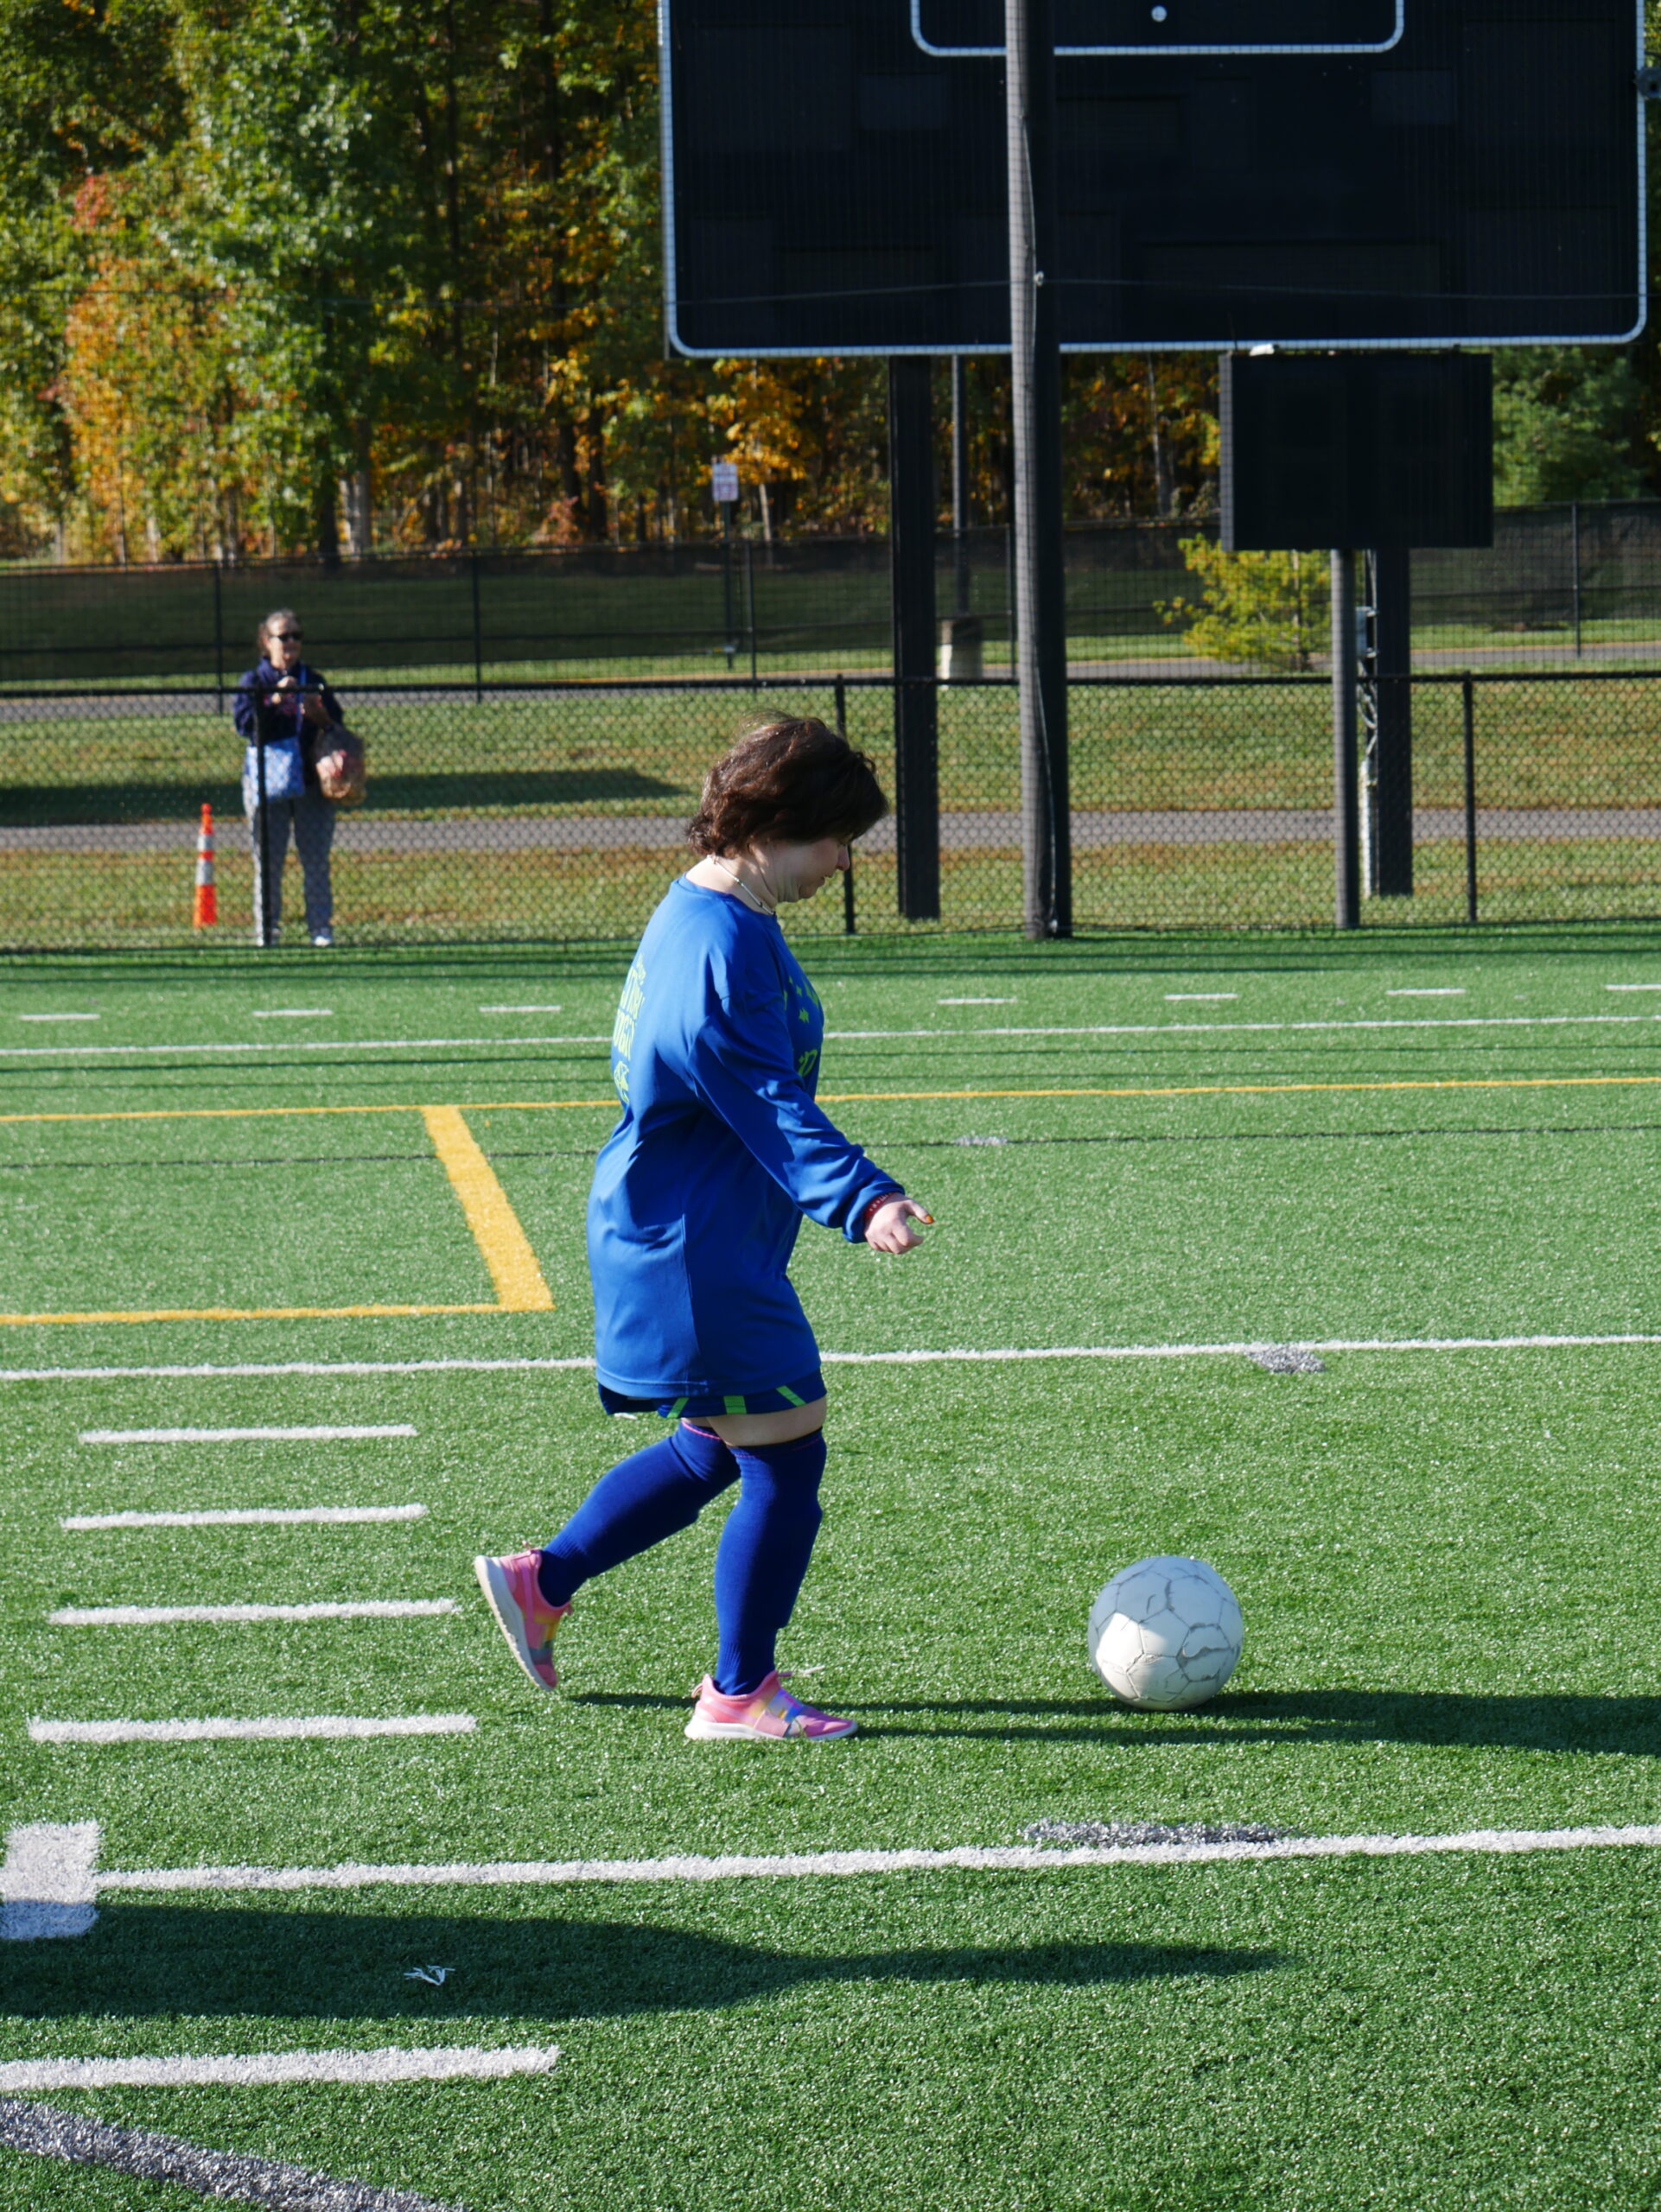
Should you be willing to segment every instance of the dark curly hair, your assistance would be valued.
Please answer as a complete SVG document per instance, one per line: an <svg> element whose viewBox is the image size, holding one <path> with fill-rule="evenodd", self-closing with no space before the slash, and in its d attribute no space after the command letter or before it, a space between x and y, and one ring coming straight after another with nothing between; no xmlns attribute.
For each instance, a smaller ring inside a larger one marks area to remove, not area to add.
<svg viewBox="0 0 1661 2212"><path fill-rule="evenodd" d="M829 836L846 843L865 832L889 811L871 759L818 719L804 717L772 720L741 734L706 774L698 810L689 826L688 842L702 855L725 855L745 849L763 838L807 842Z"/></svg>

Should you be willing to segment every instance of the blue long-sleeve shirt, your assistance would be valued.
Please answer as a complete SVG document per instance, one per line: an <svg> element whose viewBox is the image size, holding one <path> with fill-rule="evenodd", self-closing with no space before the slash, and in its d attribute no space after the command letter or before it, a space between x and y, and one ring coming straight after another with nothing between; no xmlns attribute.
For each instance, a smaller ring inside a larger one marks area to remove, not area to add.
<svg viewBox="0 0 1661 2212"><path fill-rule="evenodd" d="M614 1391L640 1397L763 1392L813 1371L818 1348L786 1271L803 1214L859 1242L870 1199L902 1187L838 1131L813 1101L824 1031L821 1003L773 921L738 898L678 879L657 908L627 975L612 1041L612 1070L624 1113L597 1160L588 1212L589 1255L595 1301L598 1380Z"/></svg>

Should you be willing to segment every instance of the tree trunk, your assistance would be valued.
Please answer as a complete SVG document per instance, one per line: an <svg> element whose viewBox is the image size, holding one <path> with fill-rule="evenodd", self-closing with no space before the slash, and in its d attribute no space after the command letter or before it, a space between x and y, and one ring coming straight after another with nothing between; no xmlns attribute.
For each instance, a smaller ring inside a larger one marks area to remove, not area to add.
<svg viewBox="0 0 1661 2212"><path fill-rule="evenodd" d="M603 542L609 534L609 493L605 481L604 416L602 410L591 410L584 420L584 442L588 472L586 533L595 542Z"/></svg>
<svg viewBox="0 0 1661 2212"><path fill-rule="evenodd" d="M1154 361L1149 358L1145 360L1145 373L1149 410L1156 514L1161 522L1171 519L1176 512L1176 496L1173 459L1162 429L1161 409Z"/></svg>
<svg viewBox="0 0 1661 2212"><path fill-rule="evenodd" d="M320 455L315 480L315 537L317 557L326 569L339 567L340 556L339 511L335 480L327 452Z"/></svg>

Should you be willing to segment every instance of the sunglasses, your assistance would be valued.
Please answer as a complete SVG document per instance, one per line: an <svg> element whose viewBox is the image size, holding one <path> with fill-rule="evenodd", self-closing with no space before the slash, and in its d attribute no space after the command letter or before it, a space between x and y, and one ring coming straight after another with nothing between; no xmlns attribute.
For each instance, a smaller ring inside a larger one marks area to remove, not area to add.
<svg viewBox="0 0 1661 2212"><path fill-rule="evenodd" d="M270 633L274 642L298 642L302 640L302 633L296 631L285 631Z"/></svg>

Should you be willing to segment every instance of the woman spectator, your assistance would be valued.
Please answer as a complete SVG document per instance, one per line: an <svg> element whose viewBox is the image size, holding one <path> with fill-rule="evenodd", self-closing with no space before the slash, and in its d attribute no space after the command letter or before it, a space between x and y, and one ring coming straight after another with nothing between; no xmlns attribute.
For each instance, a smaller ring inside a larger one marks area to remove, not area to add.
<svg viewBox="0 0 1661 2212"><path fill-rule="evenodd" d="M824 1022L819 999L782 938L775 908L811 897L850 863L850 843L887 810L869 760L818 721L792 719L754 728L710 771L689 839L700 858L658 906L627 976L612 1041L612 1070L623 1114L596 1161L587 1223L601 1404L608 1414L655 1413L674 1424L667 1434L611 1469L544 1548L474 1561L476 1575L519 1663L541 1688L555 1688L550 1643L582 1584L690 1524L707 1503L737 1484L714 1567L718 1652L684 1732L690 1738L825 1740L852 1734L855 1723L807 1705L784 1688L774 1648L804 1580L819 1523L826 1394L815 1338L786 1270L803 1215L887 1254L912 1249L926 1213L814 1103Z"/></svg>
<svg viewBox="0 0 1661 2212"><path fill-rule="evenodd" d="M312 944L323 949L334 943L330 856L334 823L334 807L322 794L315 761L331 749L328 741L342 725L339 703L320 674L302 658L302 632L295 613L284 607L266 617L257 635L261 658L239 681L233 709L235 728L245 741L242 797L252 841L254 872L254 925L256 943L275 943L280 935L283 873L291 828L302 872L307 930ZM258 749L264 752L265 820L261 822ZM270 881L267 907L261 853L270 861Z"/></svg>

